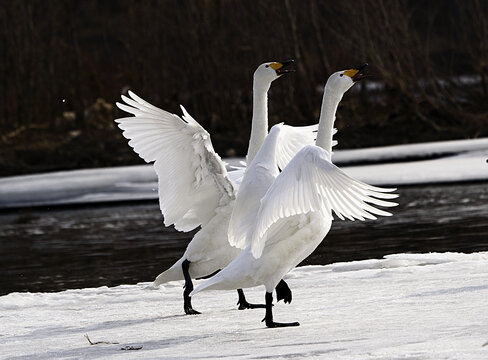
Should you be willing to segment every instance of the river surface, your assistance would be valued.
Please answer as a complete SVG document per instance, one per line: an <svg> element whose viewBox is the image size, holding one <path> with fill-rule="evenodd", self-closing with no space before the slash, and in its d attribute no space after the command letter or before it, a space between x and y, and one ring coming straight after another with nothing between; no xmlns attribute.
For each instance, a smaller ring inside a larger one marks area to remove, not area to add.
<svg viewBox="0 0 488 360"><path fill-rule="evenodd" d="M18 291L47 292L76 288L107 286L152 281L157 275L175 262L183 253L193 233L180 233L171 228L164 228L157 202L119 204L65 208L26 209L0 213L0 295ZM301 265L321 264L381 257L388 254L407 252L417 253L434 252L475 252L488 250L488 183L471 183L467 184L403 187L398 189L400 206L392 209L394 216L373 221L335 221L325 241Z"/></svg>

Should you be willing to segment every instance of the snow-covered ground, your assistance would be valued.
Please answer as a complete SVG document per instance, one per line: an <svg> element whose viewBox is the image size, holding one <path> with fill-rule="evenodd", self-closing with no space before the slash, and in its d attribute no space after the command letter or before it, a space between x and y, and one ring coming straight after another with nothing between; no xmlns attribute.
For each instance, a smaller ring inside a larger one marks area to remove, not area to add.
<svg viewBox="0 0 488 360"><path fill-rule="evenodd" d="M65 291L58 293L13 293L0 298L0 359L186 359L193 358L264 359L268 358L367 359L488 359L488 319L486 307L488 296L488 252L471 254L448 253L440 254L398 254L382 259L297 268L286 277L293 292L292 304L279 303L273 307L276 321L299 321L302 325L296 328L268 329L260 321L264 315L263 309L240 311L236 309L236 292L214 291L198 294L193 301L195 307L204 313L197 316L184 316L182 308L182 282L169 283L157 290L148 283ZM249 301L263 302L264 289L247 289ZM93 342L109 342L90 345L84 334Z"/></svg>
<svg viewBox="0 0 488 360"><path fill-rule="evenodd" d="M488 180L488 139L474 139L372 148L356 150L336 150L332 159L339 164L358 164L366 162L370 165L356 166L340 166L344 171L357 178L373 185L403 185ZM0 208L46 205L90 203L116 201L157 199L157 178L151 164L135 166L58 172L35 175L0 178ZM230 164L237 163L240 159L229 159ZM408 161L408 159L428 158L426 160Z"/></svg>

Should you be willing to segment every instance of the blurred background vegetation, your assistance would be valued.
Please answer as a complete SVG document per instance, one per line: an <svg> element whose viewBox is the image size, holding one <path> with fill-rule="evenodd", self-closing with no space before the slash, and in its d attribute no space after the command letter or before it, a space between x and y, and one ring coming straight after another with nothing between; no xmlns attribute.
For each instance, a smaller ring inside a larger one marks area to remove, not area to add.
<svg viewBox="0 0 488 360"><path fill-rule="evenodd" d="M252 106L252 73L261 62L295 58L297 72L274 82L270 93L270 123L311 124L318 120L323 85L331 73L366 61L370 63L370 79L356 86L345 97L340 107L336 124L340 132L336 135L340 149L488 136L488 2L480 0L351 0L331 1L309 0L184 0L140 1L0 0L0 176L46 171L143 163L127 145L112 118L125 115L113 105L129 88L150 102L171 112L179 113L180 102L211 133L215 149L223 156L245 155L249 137Z"/></svg>

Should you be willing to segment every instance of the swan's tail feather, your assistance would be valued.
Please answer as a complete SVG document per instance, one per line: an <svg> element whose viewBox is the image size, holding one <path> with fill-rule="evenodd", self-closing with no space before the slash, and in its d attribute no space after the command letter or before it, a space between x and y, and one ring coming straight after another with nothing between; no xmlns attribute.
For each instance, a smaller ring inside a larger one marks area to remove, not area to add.
<svg viewBox="0 0 488 360"><path fill-rule="evenodd" d="M190 293L190 297L197 293L205 290L218 289L222 289L221 284L220 284L223 279L222 278L219 273L214 276L198 286Z"/></svg>
<svg viewBox="0 0 488 360"><path fill-rule="evenodd" d="M165 271L158 275L154 281L153 285L156 286L172 281L184 280L184 277L182 267L182 262L185 260L182 258L175 263L175 264Z"/></svg>

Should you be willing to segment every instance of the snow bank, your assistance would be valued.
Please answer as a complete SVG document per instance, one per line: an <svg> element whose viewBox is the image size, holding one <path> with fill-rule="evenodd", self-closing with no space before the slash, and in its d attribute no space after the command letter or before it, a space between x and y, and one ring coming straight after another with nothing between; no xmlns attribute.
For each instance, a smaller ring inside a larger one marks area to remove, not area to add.
<svg viewBox="0 0 488 360"><path fill-rule="evenodd" d="M57 205L101 202L158 199L157 186L157 177L151 165L133 166L67 171L49 173L34 175L19 176L0 178L0 208L47 205Z"/></svg>
<svg viewBox="0 0 488 360"><path fill-rule="evenodd" d="M361 180L373 185L402 185L472 181L488 181L488 139L477 139L394 146L378 148L336 151L333 156L334 162L338 163L344 171ZM157 177L151 165L121 167L70 171L35 175L0 178L0 209L29 206L72 204L119 201L157 199ZM389 163L345 167L339 164L390 161ZM406 161L413 158L418 159L433 156L445 156L434 160ZM238 165L241 159L227 159L231 165Z"/></svg>
<svg viewBox="0 0 488 360"><path fill-rule="evenodd" d="M382 147L374 147L362 149L344 150L334 152L334 162L344 165L350 163L364 163L385 162L404 161L410 159L417 159L437 157L442 157L454 155L481 151L486 153L488 149L488 138L480 138L482 139L459 140L450 141L430 142L414 144L388 146Z"/></svg>
<svg viewBox="0 0 488 360"><path fill-rule="evenodd" d="M401 254L388 256L383 259L297 268L286 277L293 292L292 304L277 303L274 308L275 321L300 321L301 327L269 330L260 321L264 315L263 309L239 311L236 307L237 296L235 292L214 291L198 294L193 301L194 307L204 313L197 316L182 316L182 282L174 282L155 290L149 283L65 291L58 293L13 293L0 298L0 359L119 359L181 359L202 358L257 359L274 358L381 359L488 359L488 318L486 314L486 300L488 296L488 252L469 254L450 253L442 254ZM247 289L248 299L253 302L263 302L264 289ZM89 335L92 342L108 342L90 345L84 335Z"/></svg>
<svg viewBox="0 0 488 360"><path fill-rule="evenodd" d="M488 154L488 150L481 153L476 152L432 160L360 166L342 167L343 170L352 176L358 178L367 183L375 185L392 185L396 186L405 185L462 182L471 181L484 181L488 180L488 166L487 162Z"/></svg>

